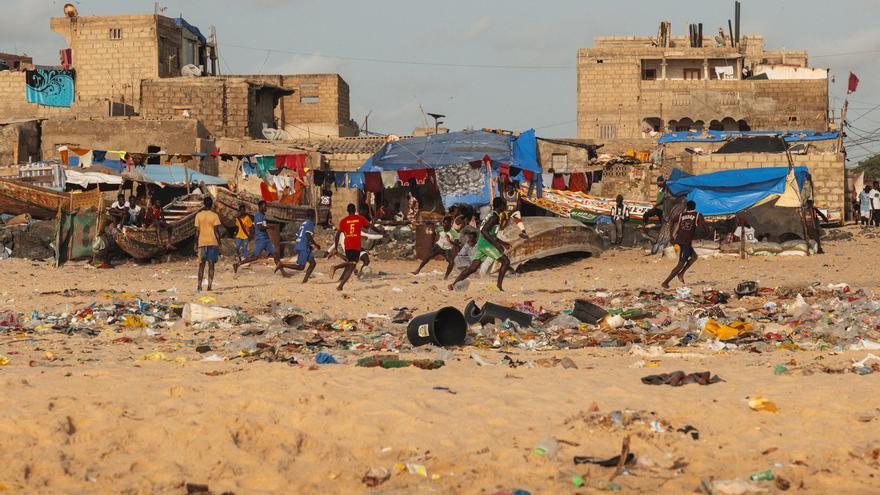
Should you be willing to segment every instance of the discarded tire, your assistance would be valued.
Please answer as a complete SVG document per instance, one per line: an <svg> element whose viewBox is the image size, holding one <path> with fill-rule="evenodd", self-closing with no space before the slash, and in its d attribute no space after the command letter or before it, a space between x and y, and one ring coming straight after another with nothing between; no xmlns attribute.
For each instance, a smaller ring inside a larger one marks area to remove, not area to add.
<svg viewBox="0 0 880 495"><path fill-rule="evenodd" d="M467 324L464 317L460 311L453 307L445 307L437 311L417 316L410 321L407 327L407 336L412 346L420 346L428 344L432 344L444 347L464 344L467 328Z"/></svg>

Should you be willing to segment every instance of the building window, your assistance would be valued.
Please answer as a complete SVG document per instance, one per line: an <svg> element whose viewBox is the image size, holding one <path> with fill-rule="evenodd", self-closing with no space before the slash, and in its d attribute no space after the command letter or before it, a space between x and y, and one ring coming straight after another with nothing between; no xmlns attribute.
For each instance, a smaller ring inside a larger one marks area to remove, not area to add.
<svg viewBox="0 0 880 495"><path fill-rule="evenodd" d="M113 28L109 29L109 39L112 40L122 40L123 38L123 30L120 28Z"/></svg>
<svg viewBox="0 0 880 495"><path fill-rule="evenodd" d="M300 90L300 102L309 104L316 103L320 103L319 90L319 84L315 83L307 83L305 84L301 84L299 88Z"/></svg>
<svg viewBox="0 0 880 495"><path fill-rule="evenodd" d="M791 124L796 124L798 120L797 116L789 116L788 119L788 123Z"/></svg>
<svg viewBox="0 0 880 495"><path fill-rule="evenodd" d="M672 96L672 106L689 106L691 103L690 93L682 92L675 92Z"/></svg>
<svg viewBox="0 0 880 495"><path fill-rule="evenodd" d="M683 69L684 80L700 80L702 77L702 69L696 69L693 68L689 69Z"/></svg>
<svg viewBox="0 0 880 495"><path fill-rule="evenodd" d="M643 75L643 80L656 80L657 78L657 70L655 69L645 69Z"/></svg>
<svg viewBox="0 0 880 495"><path fill-rule="evenodd" d="M616 124L600 124L600 139L615 139L617 136L617 128Z"/></svg>
<svg viewBox="0 0 880 495"><path fill-rule="evenodd" d="M555 173L562 173L568 171L568 155L564 153L553 153L551 156L551 165Z"/></svg>

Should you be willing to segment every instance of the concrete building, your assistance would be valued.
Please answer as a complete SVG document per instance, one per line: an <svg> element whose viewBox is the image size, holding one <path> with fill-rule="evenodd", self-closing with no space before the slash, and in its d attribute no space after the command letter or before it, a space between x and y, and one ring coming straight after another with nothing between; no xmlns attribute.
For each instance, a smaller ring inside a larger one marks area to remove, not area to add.
<svg viewBox="0 0 880 495"><path fill-rule="evenodd" d="M763 36L744 36L737 47L725 46L706 36L698 47L692 47L685 37L670 37L666 46L658 46L656 39L648 36L615 36L595 38L595 47L578 50L578 137L603 142L619 139L648 138L656 132L718 130L828 130L828 70L809 67L807 51L766 51Z"/></svg>
<svg viewBox="0 0 880 495"><path fill-rule="evenodd" d="M216 74L216 63L213 50L199 30L181 18L175 19L159 15L125 15L121 16L83 16L52 18L50 24L51 30L64 37L72 53L72 66L76 72L75 97L78 103L87 103L97 99L124 103L133 106L137 110L140 99L141 80L180 76L184 66L190 64L198 66L203 74Z"/></svg>
<svg viewBox="0 0 880 495"><path fill-rule="evenodd" d="M24 70L33 65L33 61L31 57L27 55L22 55L0 52L0 70Z"/></svg>
<svg viewBox="0 0 880 495"><path fill-rule="evenodd" d="M359 127L351 120L349 85L337 74L296 74L292 75L245 75L235 76L263 82L291 91L281 97L281 103L275 113L277 129L285 131L285 139L314 138L351 137L359 135Z"/></svg>
<svg viewBox="0 0 880 495"><path fill-rule="evenodd" d="M292 95L293 91L262 82L240 77L225 77L221 77L150 79L141 81L141 96L140 107L142 116L152 119L169 119L179 117L199 119L213 137L255 138L261 139L263 127L276 128L276 110L282 97Z"/></svg>

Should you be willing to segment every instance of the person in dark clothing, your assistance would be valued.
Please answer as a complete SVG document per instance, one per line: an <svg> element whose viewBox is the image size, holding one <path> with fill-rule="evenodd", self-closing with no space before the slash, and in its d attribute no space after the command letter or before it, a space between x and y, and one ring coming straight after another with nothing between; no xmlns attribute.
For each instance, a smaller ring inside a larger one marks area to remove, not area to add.
<svg viewBox="0 0 880 495"><path fill-rule="evenodd" d="M685 211L680 214L675 225L672 237L674 243L678 245L680 250L679 262L662 284L662 288L669 288L669 283L676 275L682 283L685 283L684 275L687 271L696 261L698 257L692 246L693 237L697 228L703 225L704 221L703 216L696 211L696 203L693 201L688 201Z"/></svg>
<svg viewBox="0 0 880 495"><path fill-rule="evenodd" d="M806 202L806 216L808 223L808 225L812 227L814 239L817 245L817 254L824 254L824 251L821 245L821 241L820 236L821 236L819 219L821 218L823 222L827 223L828 219L826 215L822 213L819 209L815 207L812 199L808 199Z"/></svg>
<svg viewBox="0 0 880 495"><path fill-rule="evenodd" d="M663 220L663 205L666 195L666 187L665 178L662 176L658 176L657 180L658 190L654 206L645 212L643 216L643 223L645 227L651 222L651 218L655 217L658 218L657 223L662 224Z"/></svg>
<svg viewBox="0 0 880 495"><path fill-rule="evenodd" d="M618 193L615 204L612 208L611 214L614 227L613 231L614 235L613 244L618 245L623 244L624 225L629 214L629 210L625 204L623 196Z"/></svg>

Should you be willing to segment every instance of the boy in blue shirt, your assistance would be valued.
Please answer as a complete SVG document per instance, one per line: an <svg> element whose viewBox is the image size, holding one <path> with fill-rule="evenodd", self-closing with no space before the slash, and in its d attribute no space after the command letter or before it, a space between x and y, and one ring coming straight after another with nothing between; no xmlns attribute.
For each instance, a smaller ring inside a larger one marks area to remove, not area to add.
<svg viewBox="0 0 880 495"><path fill-rule="evenodd" d="M307 283L316 265L314 257L314 250L321 249L314 239L314 234L316 218L315 209L310 209L307 214L307 218L301 225L298 231L295 243L295 251L297 254L297 260L296 264L280 264L276 269L286 268L294 270L305 270L305 274L302 283Z"/></svg>
<svg viewBox="0 0 880 495"><path fill-rule="evenodd" d="M265 216L267 205L265 201L261 200L258 204L258 211L254 217L254 237L255 243L254 248L249 257L233 263L233 269L236 274L239 267L257 260L261 257L262 253L265 252L267 256L273 257L276 267L275 271L280 271L282 276L286 278L291 275L286 274L280 260L280 253L277 251L268 234L268 225Z"/></svg>

